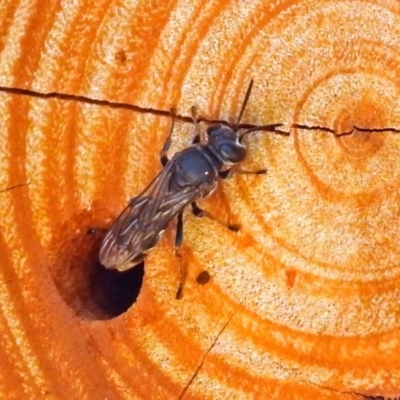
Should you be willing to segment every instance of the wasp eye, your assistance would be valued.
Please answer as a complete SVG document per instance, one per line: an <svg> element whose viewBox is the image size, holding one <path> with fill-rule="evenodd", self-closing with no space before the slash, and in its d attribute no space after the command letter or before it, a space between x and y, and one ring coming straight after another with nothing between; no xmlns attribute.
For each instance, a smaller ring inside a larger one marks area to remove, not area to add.
<svg viewBox="0 0 400 400"><path fill-rule="evenodd" d="M220 145L218 149L220 153L223 157L225 159L232 163L238 163L244 160L246 156L246 150L243 146L235 144L229 144L225 143Z"/></svg>
<svg viewBox="0 0 400 400"><path fill-rule="evenodd" d="M222 128L224 126L221 124L212 124L214 125L210 125L207 129L207 135L211 135L212 133L216 132Z"/></svg>

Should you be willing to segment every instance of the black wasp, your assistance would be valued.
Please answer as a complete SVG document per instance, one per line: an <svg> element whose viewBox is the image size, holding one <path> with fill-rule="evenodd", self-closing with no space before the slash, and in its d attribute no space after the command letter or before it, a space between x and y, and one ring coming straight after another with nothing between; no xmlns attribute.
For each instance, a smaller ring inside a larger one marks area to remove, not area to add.
<svg viewBox="0 0 400 400"><path fill-rule="evenodd" d="M195 215L202 216L204 212L196 205L196 200L207 196L216 189L219 179L224 179L230 176L233 172L246 173L260 173L266 171L243 171L238 164L246 158L247 151L244 141L246 135L256 130L266 130L284 133L275 129L283 124L277 124L251 128L240 134L238 133L240 121L250 96L254 80L251 80L235 126L219 123L210 125L205 133L201 132L194 108L192 108L192 116L195 127L195 137L191 146L175 154L172 159L168 159L166 154L170 146L175 114L171 113L172 119L171 129L160 154L161 161L163 168L145 190L136 197L132 198L127 206L112 224L102 243L99 255L100 262L107 268L123 271L133 267L141 262L152 248L157 244L172 218L177 216L177 223L175 243L176 248L180 247L183 237L183 227L182 216L184 208L190 203ZM177 296L179 298L183 283L181 281Z"/></svg>

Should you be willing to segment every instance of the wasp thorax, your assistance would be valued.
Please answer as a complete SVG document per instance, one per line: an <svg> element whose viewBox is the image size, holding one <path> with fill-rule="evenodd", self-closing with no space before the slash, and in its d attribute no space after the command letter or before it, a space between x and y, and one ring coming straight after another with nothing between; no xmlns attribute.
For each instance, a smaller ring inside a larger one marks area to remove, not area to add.
<svg viewBox="0 0 400 400"><path fill-rule="evenodd" d="M240 162L244 160L247 152L245 147L239 140L237 133L233 129L228 126L220 124L216 124L211 126L207 129L208 139L209 146L213 149L225 164L235 164Z"/></svg>

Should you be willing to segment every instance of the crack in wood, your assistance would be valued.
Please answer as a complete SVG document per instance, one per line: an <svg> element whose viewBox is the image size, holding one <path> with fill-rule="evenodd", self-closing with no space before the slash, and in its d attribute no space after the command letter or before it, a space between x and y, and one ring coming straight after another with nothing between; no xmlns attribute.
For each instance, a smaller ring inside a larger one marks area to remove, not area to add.
<svg viewBox="0 0 400 400"><path fill-rule="evenodd" d="M353 394L363 398L366 400L400 400L400 396L394 396L396 397L388 396L388 397L380 395L365 395L357 392L353 392Z"/></svg>
<svg viewBox="0 0 400 400"><path fill-rule="evenodd" d="M0 86L0 92L23 96L44 99L57 99L67 101L76 101L76 102L112 108L131 110L144 114L149 114L165 116L169 117L171 114L171 110L161 110L150 108L146 108L123 102L115 102L87 97L87 96L55 92L50 92L44 93L28 89ZM382 133L386 132L391 133L400 133L400 128L391 127L375 128L363 128L354 125L352 130L344 132L337 132L332 128L321 126L309 126L305 124L297 123L290 125L290 130L293 128L297 129L315 131L321 131L334 134L336 136L342 136L351 135L356 130L360 132L373 133L373 132ZM219 123L229 124L225 120L212 120L202 117L198 122L205 122L210 124ZM259 125L249 124L239 124L237 129L248 129L260 127ZM193 122L191 117L179 115L175 115L175 118L183 122ZM289 135L290 132L275 130L273 131L278 134ZM272 125L285 125L277 123Z"/></svg>
<svg viewBox="0 0 400 400"><path fill-rule="evenodd" d="M14 185L11 186L4 189L0 190L0 193L2 193L10 191L18 188L23 187L30 185L30 182L25 182L27 183L22 183Z"/></svg>
<svg viewBox="0 0 400 400"><path fill-rule="evenodd" d="M18 278L14 278L10 279L7 279L1 282L4 284L6 284L14 282L18 280Z"/></svg>
<svg viewBox="0 0 400 400"><path fill-rule="evenodd" d="M204 354L202 358L200 363L193 374L191 378L183 389L177 400L182 400L187 391L196 378L200 371L204 363L207 356L212 350L216 344L218 340L229 324L241 305L242 305L245 299L241 300L226 322L220 330L213 341L210 346Z"/></svg>
<svg viewBox="0 0 400 400"><path fill-rule="evenodd" d="M349 395L361 397L365 400L400 400L400 396L393 396L395 397L390 396L384 397L386 396L378 395L367 395L353 391L345 391L325 386L315 383L311 382L311 384L325 390L331 391L336 393Z"/></svg>

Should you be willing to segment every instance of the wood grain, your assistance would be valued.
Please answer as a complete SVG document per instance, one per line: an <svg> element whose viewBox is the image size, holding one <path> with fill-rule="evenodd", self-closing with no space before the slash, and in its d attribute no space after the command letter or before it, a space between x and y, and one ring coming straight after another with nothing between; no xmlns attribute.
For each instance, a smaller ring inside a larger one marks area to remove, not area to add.
<svg viewBox="0 0 400 400"><path fill-rule="evenodd" d="M400 101L399 90L400 6L396 1L181 1L131 0L69 1L7 0L0 8L0 399L361 399L379 395L390 399L400 395L400 268L398 247L400 206ZM179 259L173 254L174 222L143 266L124 274L108 273L96 261L101 234L87 235L89 228L106 227L131 197L140 192L160 170L159 155L170 125L169 109L175 106L180 117L174 132L172 153L188 145L193 135L189 109L196 104L203 119L235 122L251 78L256 82L242 122L257 125L276 123L326 127L337 133L363 128L341 137L322 130L292 129L290 137L256 132L249 138L249 154L242 168L269 170L262 176L237 175L226 181L201 206L223 222L241 226L237 233L214 221L186 213L181 263L187 272L182 300L174 299L179 280ZM197 278L205 270L211 276L207 283ZM392 127L392 132L364 131ZM105 105L94 100L106 100L119 105Z"/></svg>

